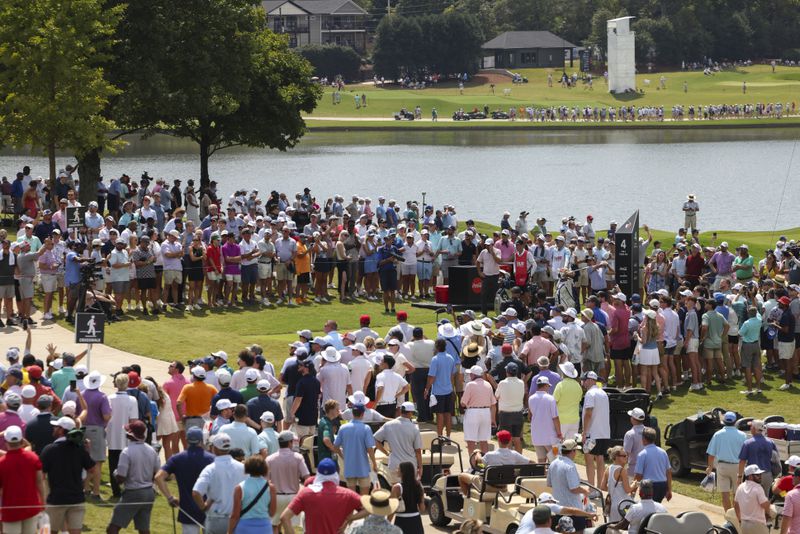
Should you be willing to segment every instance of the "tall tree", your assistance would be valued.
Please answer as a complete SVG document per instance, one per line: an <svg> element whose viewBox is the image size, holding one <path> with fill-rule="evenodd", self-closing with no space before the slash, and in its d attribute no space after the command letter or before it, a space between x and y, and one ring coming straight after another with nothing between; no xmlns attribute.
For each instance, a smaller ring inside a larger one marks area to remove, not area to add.
<svg viewBox="0 0 800 534"><path fill-rule="evenodd" d="M295 145L305 132L305 124L300 113L312 111L321 95L321 89L311 81L312 67L303 57L290 50L286 37L277 35L266 29L266 15L257 0L139 0L133 2L121 25L117 60L111 69L112 78L123 91L115 105L120 122L126 126L192 139L199 145L201 169L201 188L209 184L209 159L217 150L240 145L286 149Z"/></svg>
<svg viewBox="0 0 800 534"><path fill-rule="evenodd" d="M105 115L109 100L118 91L105 77L102 64L109 59L117 25L125 7L106 8L104 0L4 0L0 5L0 129L7 142L16 146L28 145L44 151L49 161L49 177L53 185L56 172L55 154L58 149L71 150L79 159L95 147L106 148L117 144L105 135L115 126Z"/></svg>

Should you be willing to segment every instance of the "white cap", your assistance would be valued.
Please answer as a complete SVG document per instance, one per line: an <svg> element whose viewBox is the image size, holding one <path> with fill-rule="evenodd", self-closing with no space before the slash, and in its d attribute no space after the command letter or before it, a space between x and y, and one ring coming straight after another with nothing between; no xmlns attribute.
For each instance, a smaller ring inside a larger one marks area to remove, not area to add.
<svg viewBox="0 0 800 534"><path fill-rule="evenodd" d="M248 382L255 382L259 380L260 376L260 374L258 370L253 368L249 368L245 373L245 380Z"/></svg>
<svg viewBox="0 0 800 534"><path fill-rule="evenodd" d="M257 390L262 391L268 391L270 388L270 384L269 380L265 379L262 379L257 382Z"/></svg>
<svg viewBox="0 0 800 534"><path fill-rule="evenodd" d="M53 420L49 423L53 426L61 427L65 430L70 431L75 429L76 425L73 419L69 417L62 417L56 420ZM10 442L8 433L10 429L16 427L10 427L6 430L5 435L6 440Z"/></svg>
<svg viewBox="0 0 800 534"><path fill-rule="evenodd" d="M206 372L204 368L200 366L196 366L191 369L191 373L195 378L204 379L206 378Z"/></svg>
<svg viewBox="0 0 800 534"><path fill-rule="evenodd" d="M223 369L216 372L217 378L219 383L225 385L230 384L232 377L230 373Z"/></svg>
<svg viewBox="0 0 800 534"><path fill-rule="evenodd" d="M640 408L637 407L630 410L626 413L631 417L639 421L643 421L645 419L646 415L644 411Z"/></svg>
<svg viewBox="0 0 800 534"><path fill-rule="evenodd" d="M23 434L21 428L15 425L12 425L5 429L4 436L7 443L17 443L21 442L23 438ZM73 424L73 429L74 427L74 421Z"/></svg>
<svg viewBox="0 0 800 534"><path fill-rule="evenodd" d="M27 385L22 388L21 393L23 399L31 399L35 397L36 395L36 390L34 386L30 385Z"/></svg>
<svg viewBox="0 0 800 534"><path fill-rule="evenodd" d="M260 417L260 421L267 423L274 423L275 421L275 415L270 411L264 411Z"/></svg>
<svg viewBox="0 0 800 534"><path fill-rule="evenodd" d="M749 464L751 465L746 466L744 471L744 475L747 476L755 475L764 473L765 471L761 469L758 465L754 464Z"/></svg>
<svg viewBox="0 0 800 534"><path fill-rule="evenodd" d="M218 411L222 411L222 410L234 408L236 406L230 400L226 398L222 398L217 401L215 406Z"/></svg>

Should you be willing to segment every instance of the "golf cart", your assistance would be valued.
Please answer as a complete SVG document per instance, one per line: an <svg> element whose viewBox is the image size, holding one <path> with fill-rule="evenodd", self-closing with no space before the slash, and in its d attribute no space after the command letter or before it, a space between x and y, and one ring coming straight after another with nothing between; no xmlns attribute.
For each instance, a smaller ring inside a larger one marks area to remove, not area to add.
<svg viewBox="0 0 800 534"><path fill-rule="evenodd" d="M463 463L460 444L444 436L438 436L435 431L422 431L421 435L422 441L422 473L420 481L427 494L438 477L448 475L457 458L460 466L459 472L463 471ZM383 489L391 490L392 485L398 481L398 475L390 471L388 465L388 456L376 451L376 460L378 464L378 480ZM447 447L453 449L453 454L444 452ZM388 451L389 445L385 442L384 446Z"/></svg>
<svg viewBox="0 0 800 534"><path fill-rule="evenodd" d="M714 433L723 427L722 417L727 410L717 407L707 412L692 415L677 423L668 425L664 432L669 460L673 476L684 476L693 468L704 471L707 466L707 457L706 453L707 447ZM737 420L742 417L737 413Z"/></svg>

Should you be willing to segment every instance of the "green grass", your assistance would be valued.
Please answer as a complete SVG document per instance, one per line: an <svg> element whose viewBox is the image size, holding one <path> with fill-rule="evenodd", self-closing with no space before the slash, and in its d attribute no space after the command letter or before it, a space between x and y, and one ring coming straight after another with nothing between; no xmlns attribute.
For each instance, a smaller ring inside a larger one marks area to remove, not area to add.
<svg viewBox="0 0 800 534"><path fill-rule="evenodd" d="M786 104L795 100L797 91L800 87L800 71L787 67L777 67L774 75L768 66L758 65L705 77L701 72L665 72L666 90L656 90L661 73L641 74L637 76L637 86L645 90L645 94L616 96L609 94L601 76L595 79L593 91L588 91L581 85L572 89L565 89L555 82L553 87L546 86L548 72L558 79L561 69L523 69L518 71L529 79L528 84L512 84L510 80L495 86L495 95L491 94L490 86L479 77L474 81L467 83L461 96L456 82L441 83L438 87L421 90L403 89L393 86L375 88L370 84L346 86L339 105L332 104L332 91L328 88L311 117L376 117L389 118L402 107L412 110L417 105L421 106L424 118L429 120L431 108L436 107L440 117L448 117L459 108L469 110L487 105L493 110L530 105L540 106L618 106L622 105L651 106L664 106L667 117L673 105L695 105L769 102ZM368 107L356 110L353 98L355 94L366 94ZM747 95L742 93L742 81L748 81ZM499 121L470 121L470 124L498 123ZM511 96L502 96L505 88L511 88ZM683 92L683 81L688 82L688 93ZM644 79L650 79L650 87L645 87ZM570 74L578 68L566 68ZM325 126L313 121L314 126Z"/></svg>

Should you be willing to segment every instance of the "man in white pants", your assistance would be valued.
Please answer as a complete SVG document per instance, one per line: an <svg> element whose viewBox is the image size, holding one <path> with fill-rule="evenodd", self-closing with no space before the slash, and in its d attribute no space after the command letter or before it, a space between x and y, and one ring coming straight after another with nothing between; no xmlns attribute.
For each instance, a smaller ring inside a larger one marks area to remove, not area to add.
<svg viewBox="0 0 800 534"><path fill-rule="evenodd" d="M469 455L479 446L482 453L486 453L488 449L488 442L491 436L491 431L496 419L496 408L497 400L494 395L491 385L483 379L484 371L480 366L476 365L467 370L472 377L471 381L467 383L461 398L461 405L466 411L464 421L464 437L467 442Z"/></svg>

